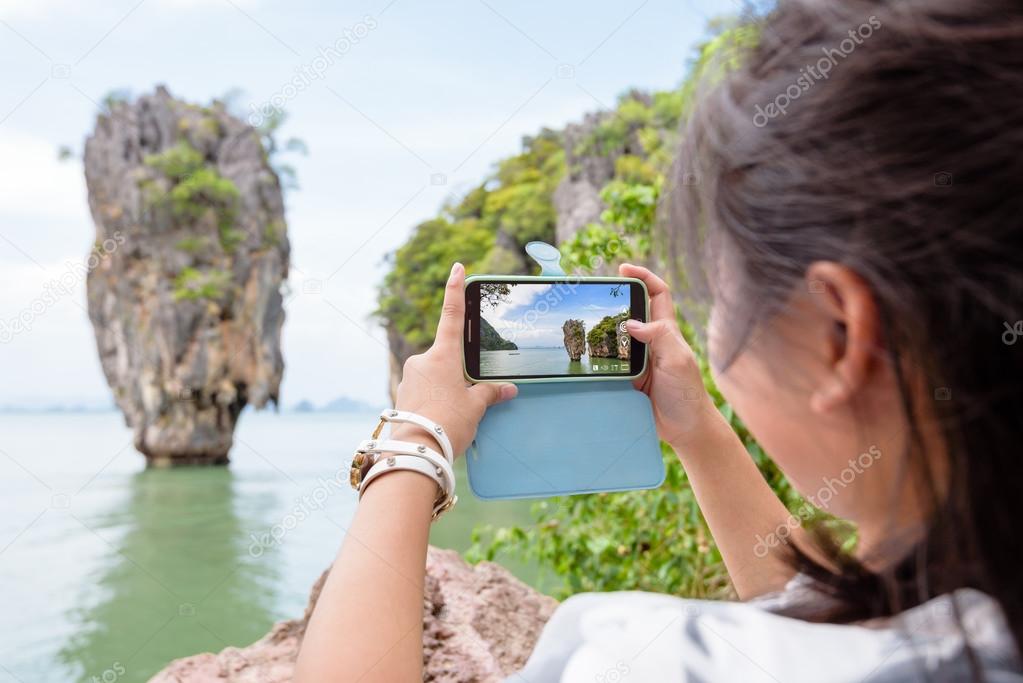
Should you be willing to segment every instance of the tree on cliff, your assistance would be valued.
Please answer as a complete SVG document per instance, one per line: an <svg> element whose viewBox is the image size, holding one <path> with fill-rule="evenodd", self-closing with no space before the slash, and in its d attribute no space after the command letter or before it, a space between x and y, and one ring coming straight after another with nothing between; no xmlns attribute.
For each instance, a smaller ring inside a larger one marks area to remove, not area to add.
<svg viewBox="0 0 1023 683"><path fill-rule="evenodd" d="M554 241L556 217L552 196L565 171L564 155L560 133L544 129L538 136L524 138L521 153L501 161L490 176L463 196L446 203L439 215L416 226L409 240L388 257L390 269L380 289L377 313L387 332L390 350L390 386L393 396L404 361L410 356L426 349L432 341L442 303L443 291L452 262L461 261L469 273L522 274L536 271L527 261L522 247L531 240Z"/></svg>
<svg viewBox="0 0 1023 683"><path fill-rule="evenodd" d="M495 309L500 303L507 302L511 292L511 285L504 283L491 283L485 282L480 284L480 310Z"/></svg>
<svg viewBox="0 0 1023 683"><path fill-rule="evenodd" d="M587 336L590 357L605 358L618 358L618 325L629 317L629 313L622 313L614 316L606 316L590 330Z"/></svg>
<svg viewBox="0 0 1023 683"><path fill-rule="evenodd" d="M85 144L84 167L97 244L113 239L119 243L87 277L88 306L104 374L134 435L135 447L154 463L226 463L238 415L247 404L262 407L278 398L283 369L279 338L284 319L280 289L288 274L289 250L281 186L258 132L229 113L221 102L201 107L175 99L164 87L135 101L111 100Z"/></svg>

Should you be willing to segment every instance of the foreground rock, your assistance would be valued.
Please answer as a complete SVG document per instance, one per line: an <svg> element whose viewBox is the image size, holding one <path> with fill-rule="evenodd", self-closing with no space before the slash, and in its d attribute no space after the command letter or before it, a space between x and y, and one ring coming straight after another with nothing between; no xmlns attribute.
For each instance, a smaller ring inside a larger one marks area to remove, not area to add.
<svg viewBox="0 0 1023 683"><path fill-rule="evenodd" d="M162 88L133 102L111 102L85 144L84 166L96 236L87 278L88 306L104 374L134 435L135 447L154 464L226 463L238 415L246 405L262 406L277 399L283 371L280 338L284 317L280 287L287 277L289 252L280 182L269 162L259 134L216 103L206 108L177 100Z"/></svg>
<svg viewBox="0 0 1023 683"><path fill-rule="evenodd" d="M439 683L488 683L500 681L524 665L544 625L557 605L556 601L531 589L498 565L486 562L473 566L466 564L456 552L431 547L428 554L424 606L424 681ZM229 647L217 654L203 654L174 661L149 683L284 683L292 680L293 666L306 626L326 577L326 571L314 586L303 618L276 624L267 636L245 648Z"/></svg>

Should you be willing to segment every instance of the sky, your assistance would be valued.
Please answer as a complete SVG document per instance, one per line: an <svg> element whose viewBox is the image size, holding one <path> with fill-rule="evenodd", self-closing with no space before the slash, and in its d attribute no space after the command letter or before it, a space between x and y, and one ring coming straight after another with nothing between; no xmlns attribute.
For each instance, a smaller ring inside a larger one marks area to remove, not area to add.
<svg viewBox="0 0 1023 683"><path fill-rule="evenodd" d="M605 317L619 314L629 310L628 289L621 290L621 296L612 296L613 285L595 284L562 284L555 285L512 284L510 293L506 300L490 310L484 310L481 314L502 337L517 344L521 348L563 346L564 340L563 323L570 319L582 320L586 331L590 330Z"/></svg>
<svg viewBox="0 0 1023 683"><path fill-rule="evenodd" d="M58 161L58 149L64 145L80 153L104 96L116 88L144 94L164 83L175 96L202 104L237 88L239 108L255 118L266 102L282 102L289 117L281 134L303 139L310 154L291 158L301 187L285 196L292 262L283 345L286 367L281 397L286 406L306 398L319 403L344 395L375 404L386 401L387 355L385 335L371 316L386 267L382 259L448 199L480 182L499 159L519 151L521 136L581 119L586 112L609 108L627 88L664 89L678 85L710 18L737 12L739 0L631 0L620 2L474 0L325 2L270 0L110 0L99 4L64 0L0 0L0 291L0 324L36 305L31 329L0 341L0 404L110 403L86 309L81 267L94 237L80 161ZM54 281L68 285L39 303ZM298 75L304 84L299 90L283 88Z"/></svg>

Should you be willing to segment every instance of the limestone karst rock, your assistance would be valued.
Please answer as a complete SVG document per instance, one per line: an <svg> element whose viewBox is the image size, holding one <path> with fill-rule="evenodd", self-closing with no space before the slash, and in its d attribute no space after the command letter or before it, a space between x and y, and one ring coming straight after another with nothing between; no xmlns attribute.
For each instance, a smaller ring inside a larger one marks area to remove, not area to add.
<svg viewBox="0 0 1023 683"><path fill-rule="evenodd" d="M557 214L556 239L558 244L569 241L579 230L588 224L597 221L605 207L598 192L614 175L615 156L578 152L582 142L604 121L611 115L607 112L588 113L582 122L568 124L564 131L564 141L567 172L554 192L553 201Z"/></svg>
<svg viewBox="0 0 1023 683"><path fill-rule="evenodd" d="M602 213L606 207L600 195L601 191L615 175L616 162L624 155L645 155L644 149L638 131L632 131L617 145L605 148L598 153L587 142L614 115L606 110L586 114L581 122L567 124L563 132L563 142L567 171L554 192L552 199L557 215L555 237L558 245L568 242L588 224L600 222ZM612 263L591 263L592 274L615 275L617 271ZM649 106L652 101L650 95L633 89L622 98L637 101Z"/></svg>
<svg viewBox="0 0 1023 683"><path fill-rule="evenodd" d="M606 316L586 335L589 348L589 357L594 358L622 358L619 333L619 326L628 316L627 312L613 316Z"/></svg>
<svg viewBox="0 0 1023 683"><path fill-rule="evenodd" d="M103 258L87 277L88 307L104 374L134 435L135 447L154 464L226 463L238 415L247 404L261 407L277 399L284 366L279 342L284 318L280 288L288 276L289 250L281 185L268 160L260 135L217 102L207 108L177 100L163 87L132 102L115 102L99 118L85 145L84 164L91 212Z"/></svg>
<svg viewBox="0 0 1023 683"><path fill-rule="evenodd" d="M584 324L582 320L569 319L563 325L564 345L571 361L579 361L586 349L586 341Z"/></svg>
<svg viewBox="0 0 1023 683"><path fill-rule="evenodd" d="M538 638L542 628L557 605L554 599L539 593L522 583L498 565L486 561L474 566L467 565L456 552L431 547L427 557L423 618L424 681L436 683L495 683L503 680L524 665ZM285 683L292 681L294 664L306 626L326 577L325 572L314 585L304 617L277 623L268 635L245 648L228 647L217 654L201 654L173 661L149 683Z"/></svg>
<svg viewBox="0 0 1023 683"><path fill-rule="evenodd" d="M617 356L617 351L612 351L613 338L609 339L606 335L595 335L590 338L589 344L588 355L592 358L611 358Z"/></svg>
<svg viewBox="0 0 1023 683"><path fill-rule="evenodd" d="M486 319L480 316L480 351L514 350L518 349L517 344L501 336L491 324Z"/></svg>

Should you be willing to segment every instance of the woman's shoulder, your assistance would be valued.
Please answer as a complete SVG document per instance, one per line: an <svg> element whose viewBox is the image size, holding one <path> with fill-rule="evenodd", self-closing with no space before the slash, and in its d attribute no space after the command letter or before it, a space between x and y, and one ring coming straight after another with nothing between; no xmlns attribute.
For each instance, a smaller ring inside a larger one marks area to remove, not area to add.
<svg viewBox="0 0 1023 683"><path fill-rule="evenodd" d="M701 681L732 680L755 681L862 681L969 680L969 659L954 615L957 608L972 649L984 666L989 681L1023 681L1013 642L997 602L979 592L967 589L933 599L894 618L857 625L817 624L782 616L770 611L780 603L772 599L745 603L682 599L658 594L635 592L577 595L565 601L552 616L521 676L532 682Z"/></svg>

